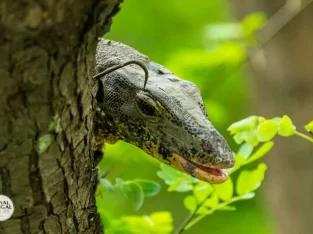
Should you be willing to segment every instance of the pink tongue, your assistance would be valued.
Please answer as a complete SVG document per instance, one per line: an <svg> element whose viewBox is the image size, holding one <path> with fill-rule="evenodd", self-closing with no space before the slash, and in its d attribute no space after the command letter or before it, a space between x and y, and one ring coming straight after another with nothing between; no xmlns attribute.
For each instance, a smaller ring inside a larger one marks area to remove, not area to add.
<svg viewBox="0 0 313 234"><path fill-rule="evenodd" d="M223 174L221 169L219 169L207 167L200 166L198 165L200 169L210 174L216 175L217 176L221 176Z"/></svg>
<svg viewBox="0 0 313 234"><path fill-rule="evenodd" d="M208 173L209 174L216 175L214 176L219 176L223 175L223 171L222 170L217 168L213 168L207 167L200 165L188 160L189 162L193 164L198 168Z"/></svg>

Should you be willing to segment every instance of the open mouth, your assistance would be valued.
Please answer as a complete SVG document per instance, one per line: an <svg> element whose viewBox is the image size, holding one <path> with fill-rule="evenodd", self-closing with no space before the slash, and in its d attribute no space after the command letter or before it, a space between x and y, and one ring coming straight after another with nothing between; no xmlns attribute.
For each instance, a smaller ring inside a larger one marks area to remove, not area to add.
<svg viewBox="0 0 313 234"><path fill-rule="evenodd" d="M174 155L175 163L174 163L176 167L180 170L189 174L194 177L209 183L216 184L225 182L227 180L228 176L227 172L223 169L216 168L203 166L191 161L186 159L179 155L175 154Z"/></svg>

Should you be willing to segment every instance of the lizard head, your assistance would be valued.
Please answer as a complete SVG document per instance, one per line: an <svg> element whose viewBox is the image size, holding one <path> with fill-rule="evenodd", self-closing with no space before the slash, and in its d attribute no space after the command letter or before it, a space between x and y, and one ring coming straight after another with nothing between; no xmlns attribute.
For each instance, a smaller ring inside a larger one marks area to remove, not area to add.
<svg viewBox="0 0 313 234"><path fill-rule="evenodd" d="M100 78L100 86L97 97L99 114L97 122L98 134L102 134L102 138L123 140L139 147L147 153L161 161L197 178L212 183L223 183L228 177L224 169L232 167L234 163L233 155L226 141L213 126L209 120L198 88L191 82L183 80L177 77L161 65L149 61L146 56L123 44L101 40L97 50L97 60L96 73L113 65L120 64L127 59L136 59L145 64L149 72L149 79L147 85L143 89L144 73L140 67L133 65L117 70ZM105 58L101 54L104 49L118 58L112 60L112 55Z"/></svg>

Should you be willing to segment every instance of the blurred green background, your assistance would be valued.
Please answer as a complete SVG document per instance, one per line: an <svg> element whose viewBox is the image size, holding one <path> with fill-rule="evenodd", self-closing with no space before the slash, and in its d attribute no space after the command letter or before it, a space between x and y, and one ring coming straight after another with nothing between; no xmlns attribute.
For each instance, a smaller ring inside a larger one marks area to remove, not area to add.
<svg viewBox="0 0 313 234"><path fill-rule="evenodd" d="M200 89L211 121L224 136L235 152L238 147L226 131L227 127L232 123L251 114L249 107L249 79L245 73L242 65L246 58L246 45L237 40L240 33L231 15L229 2L220 0L198 0L191 6L190 1L184 0L168 1L164 0L152 1L128 0L123 3L120 11L114 18L110 33L106 34L105 38L119 41L135 48L144 54L148 55L150 59L165 66L180 77L195 82ZM187 194L166 191L167 187L161 179L155 175L159 167L159 163L136 147L123 142L119 142L114 145L105 145L105 157L100 164L100 171L110 170L109 179L120 177L125 180L139 178L152 179L162 184L162 192L155 197L145 199L144 206L137 212L133 211L131 203L121 193L105 193L98 195L98 206L100 211L104 212L112 218L118 218L123 215L145 215L156 211L169 210L174 218L174 225L177 226L185 217L188 213L183 204L183 199ZM270 218L265 212L266 208L261 198L262 191L258 189L256 198L244 202L236 203L237 211L219 211L201 221L200 223L185 233L208 234L226 234L230 233L247 234L273 234Z"/></svg>

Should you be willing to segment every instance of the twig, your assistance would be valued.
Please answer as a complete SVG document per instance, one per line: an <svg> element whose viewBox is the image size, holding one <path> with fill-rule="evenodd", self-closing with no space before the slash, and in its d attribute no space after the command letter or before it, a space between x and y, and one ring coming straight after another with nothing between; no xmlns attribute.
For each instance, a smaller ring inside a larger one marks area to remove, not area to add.
<svg viewBox="0 0 313 234"><path fill-rule="evenodd" d="M175 231L174 230L173 234L179 234L183 232L185 228L190 222L194 217L198 211L210 197L210 195L208 196L199 203L194 211L190 212L188 215Z"/></svg>
<svg viewBox="0 0 313 234"><path fill-rule="evenodd" d="M305 1L301 0L287 0L284 6L283 6L267 21L266 25L262 28L256 33L258 38L259 43L259 47L255 48L250 48L249 56L237 68L243 67L242 68L247 66L249 60L254 67L257 67L257 65L260 61L260 56L262 56L263 60L262 62L266 64L266 62L264 59L264 54L262 48L289 23L300 13L313 2L313 0L309 0ZM218 87L216 87L212 93L211 91L211 96L218 92L229 79L225 79L219 83ZM229 76L230 79L234 76Z"/></svg>
<svg viewBox="0 0 313 234"><path fill-rule="evenodd" d="M313 142L313 138L310 137L304 134L297 131L296 130L295 135L296 135L311 142L312 144Z"/></svg>
<svg viewBox="0 0 313 234"><path fill-rule="evenodd" d="M177 230L174 231L173 234L179 234L183 232L185 227L192 219L196 213L194 210L193 212L189 212L189 213L182 223L181 223L177 229Z"/></svg>
<svg viewBox="0 0 313 234"><path fill-rule="evenodd" d="M285 4L272 16L270 18L267 22L264 27L263 27L256 33L260 46L250 49L249 54L250 62L256 69L260 67L262 68L266 67L266 61L264 53L262 48L289 23L309 5L313 2L313 0L306 0L308 1L300 0L287 0ZM243 64L243 65L247 65L247 62Z"/></svg>
<svg viewBox="0 0 313 234"><path fill-rule="evenodd" d="M184 230L187 230L188 229L196 223L203 219L203 218L224 206L228 205L234 202L242 200L242 198L240 197L235 197L230 200L219 204L218 206L211 209L205 214L199 216L192 220L190 220L190 221L184 228Z"/></svg>
<svg viewBox="0 0 313 234"><path fill-rule="evenodd" d="M313 2L313 0L309 0L305 1L301 0L287 0L285 4L271 17L270 18L265 26L261 29L257 33L260 40L261 46L263 46L269 41L289 23L300 13Z"/></svg>

